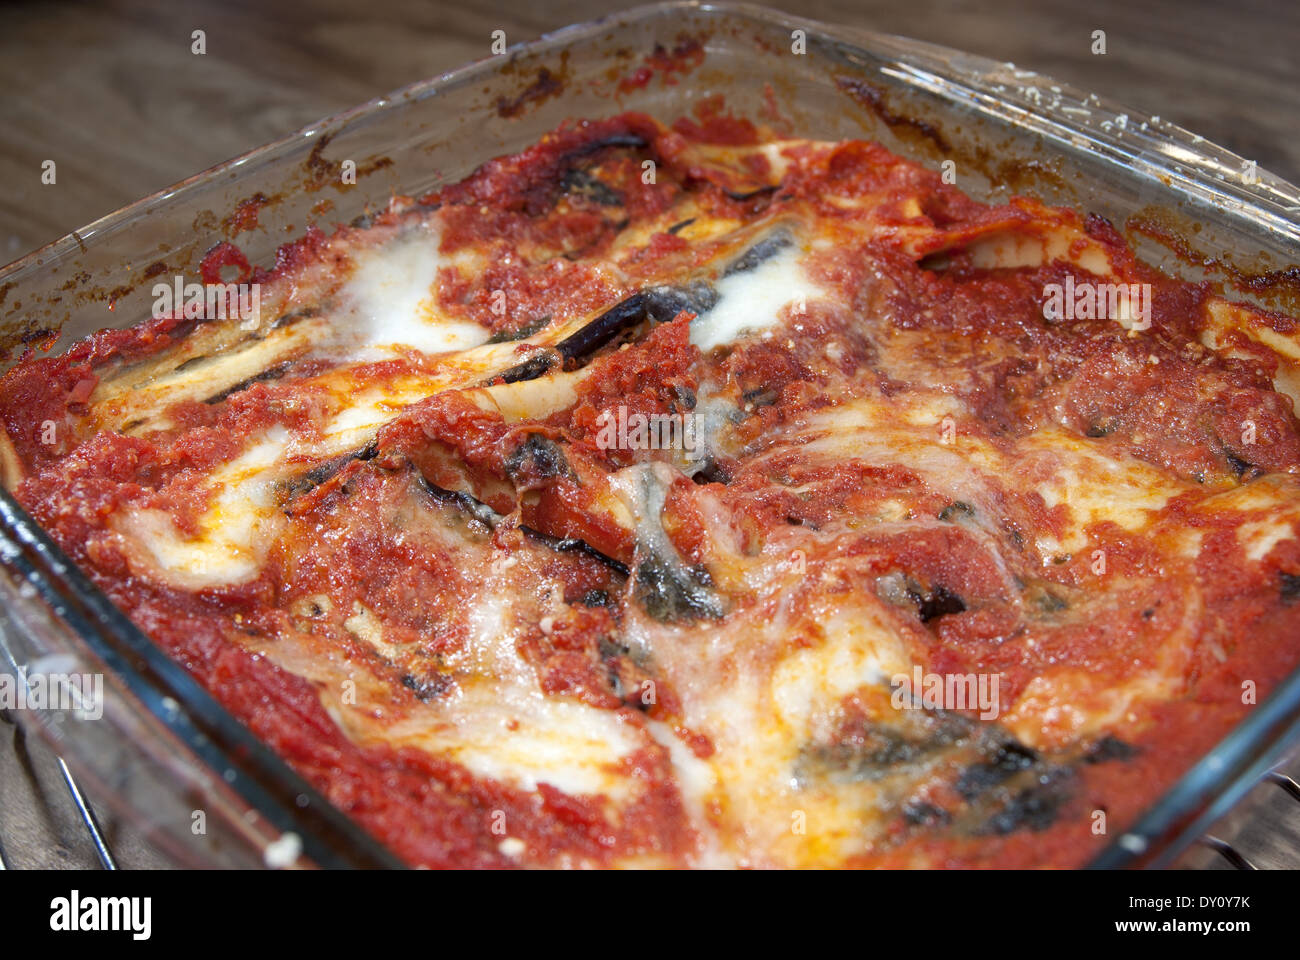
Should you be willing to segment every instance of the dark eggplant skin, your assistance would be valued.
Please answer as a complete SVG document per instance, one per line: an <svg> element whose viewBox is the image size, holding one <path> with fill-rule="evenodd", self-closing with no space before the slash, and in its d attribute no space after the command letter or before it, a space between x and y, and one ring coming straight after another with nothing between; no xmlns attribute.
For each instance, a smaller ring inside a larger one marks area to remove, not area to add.
<svg viewBox="0 0 1300 960"><path fill-rule="evenodd" d="M204 404L215 405L259 382L266 382L281 379L293 364L289 362L284 362L245 379L203 400Z"/></svg>
<svg viewBox="0 0 1300 960"><path fill-rule="evenodd" d="M598 351L621 335L632 331L643 324L654 325L669 322L684 311L700 316L712 309L719 302L719 295L713 284L705 279L678 286L661 285L646 288L631 295L608 309L549 349L543 350L492 378L492 382L499 380L510 383L537 378L558 367L581 366ZM794 239L786 229L776 229L752 244L722 272L723 277L753 270L791 245Z"/></svg>
<svg viewBox="0 0 1300 960"><path fill-rule="evenodd" d="M807 745L801 752L793 773L800 784L873 782L897 797L900 828L949 831L962 836L1004 835L1024 830L1036 832L1050 828L1078 797L1081 785L1080 769L1102 763L1128 763L1138 752L1136 748L1107 734L1085 748L1058 752L1039 751L1021 742L1003 726L951 711L918 708L897 711L867 721L833 742ZM913 790L918 782L931 782L936 778L947 780L959 802L944 806Z"/></svg>
<svg viewBox="0 0 1300 960"><path fill-rule="evenodd" d="M563 358L554 349L543 349L535 353L526 360L509 368L489 379L486 383L491 384L496 382L513 383L535 379L544 375L554 368L563 366Z"/></svg>
<svg viewBox="0 0 1300 960"><path fill-rule="evenodd" d="M595 205L613 207L621 206L625 199L618 191L586 171L578 169L571 169L562 177L561 186L566 194L581 196Z"/></svg>
<svg viewBox="0 0 1300 960"><path fill-rule="evenodd" d="M725 191L727 196L732 200L738 202L742 202L762 196L773 194L780 189L781 184L769 184L752 190L743 192L731 191Z"/></svg>
<svg viewBox="0 0 1300 960"><path fill-rule="evenodd" d="M559 444L539 433L527 433L505 460L506 475L513 483L528 478L546 480L565 478L576 481L576 476Z"/></svg>
<svg viewBox="0 0 1300 960"><path fill-rule="evenodd" d="M324 483L353 461L370 461L378 455L378 445L372 441L361 448L324 461L307 471L295 477L284 486L284 501L286 505L295 499L309 492L316 487Z"/></svg>
<svg viewBox="0 0 1300 960"><path fill-rule="evenodd" d="M723 617L724 611L707 572L701 568L687 566L675 558L665 558L646 550L637 565L634 596L645 611L656 620L667 623L705 619L717 619Z"/></svg>
<svg viewBox="0 0 1300 960"><path fill-rule="evenodd" d="M434 500L455 506L489 529L494 529L503 519L502 515L468 493L450 490L431 483L421 474L416 477L422 489ZM618 560L603 553L579 538L562 538L553 536L521 524L518 530L530 539L556 552L563 553L581 553L603 564L622 577L630 576L629 568Z"/></svg>
<svg viewBox="0 0 1300 960"><path fill-rule="evenodd" d="M785 249L793 243L793 239L786 230L775 230L751 246L737 259L731 263L723 273L724 277L753 270Z"/></svg>
<svg viewBox="0 0 1300 960"><path fill-rule="evenodd" d="M963 599L957 594L942 585L936 584L927 592L908 590L908 596L916 606L919 619L925 623L946 615L965 611L967 607Z"/></svg>
<svg viewBox="0 0 1300 960"><path fill-rule="evenodd" d="M526 360L494 376L490 382L502 381L511 383L538 378L557 367L582 365L599 350L619 336L644 324L658 324L670 321L684 310L698 315L710 309L716 304L718 297L711 284L699 282L686 287L652 287L638 292L619 302L549 349L541 350Z"/></svg>

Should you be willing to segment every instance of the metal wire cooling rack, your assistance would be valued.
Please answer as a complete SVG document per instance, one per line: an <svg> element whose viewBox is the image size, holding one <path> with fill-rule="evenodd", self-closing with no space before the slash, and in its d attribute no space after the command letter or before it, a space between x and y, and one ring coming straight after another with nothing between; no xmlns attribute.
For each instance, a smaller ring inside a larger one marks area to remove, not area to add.
<svg viewBox="0 0 1300 960"><path fill-rule="evenodd" d="M103 869L116 870L118 865L106 833L88 797L62 757L50 755L65 792L61 795L47 796L40 789L21 790L31 796L10 797L10 804L20 805L25 803L33 808L55 805L70 807L81 827L70 836L58 838L61 846L74 850L78 847L87 846ZM36 787L30 755L33 751L46 752L44 745L33 745L27 739L23 730L6 711L0 711L0 731L9 735L10 744L0 748L12 750L16 767L32 782L14 786L17 793L20 787ZM0 829L0 870L13 869L15 859L9 851L23 849L28 841L20 837L8 837L6 829ZM30 809L31 814L45 813L38 819L47 824L57 823L67 818L50 816L50 810Z"/></svg>

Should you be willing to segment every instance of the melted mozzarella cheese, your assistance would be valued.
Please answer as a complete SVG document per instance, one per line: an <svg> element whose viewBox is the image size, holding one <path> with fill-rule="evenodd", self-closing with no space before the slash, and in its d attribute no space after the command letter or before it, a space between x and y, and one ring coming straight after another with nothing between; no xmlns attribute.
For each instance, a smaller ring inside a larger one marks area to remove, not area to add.
<svg viewBox="0 0 1300 960"><path fill-rule="evenodd" d="M630 755L656 742L666 748L685 810L701 840L697 866L834 864L869 847L883 828L879 810L898 800L873 783L820 781L797 772L808 748L836 741L847 697L871 687L877 693L912 666L905 635L883 600L847 579L832 559L805 571L800 527L770 533L757 554L747 555L724 500L702 489L692 492L708 541L712 583L737 605L723 622L659 623L629 604L620 638L673 689L684 727L708 738L714 749L706 758L692 752L671 726L545 692L519 645L533 631L565 615L561 586L509 574L517 559L443 529L435 548L476 574L454 616L465 637L438 661L455 683L427 702L397 705L387 681L372 676L350 702L340 692L354 665L305 637L280 637L259 648L272 662L318 683L323 705L353 740L409 747L454 760L471 772L529 792L544 783L575 796L602 794L619 804L647 787L628 771ZM143 573L190 588L242 582L256 575L282 520L273 492L288 455L323 457L358 448L405 406L438 391L475 385L516 357L517 344L488 346L488 329L443 315L434 296L441 268L468 265L441 257L435 217L356 254L350 275L334 297L320 351L354 364L391 358L411 349L439 358L435 373L372 380L341 366L310 382L333 397L314 440L273 428L211 477L215 493L196 536L183 536L163 511L136 511L115 519ZM1063 516L1061 537L1041 532L1035 542L1043 556L1077 551L1088 543L1088 526L1107 521L1138 532L1186 486L1137 461L1109 457L1102 446L1052 428L997 444L956 428L971 413L954 395L922 387L893 397L858 397L782 426L753 461L797 451L813 466L854 460L903 466L920 475L929 491L973 507L968 530L984 544L1011 597L1018 592L997 525L1012 475ZM1200 612L1192 596L1159 662L1106 689L1072 664L1033 679L1004 721L1027 744L1050 747L1122 720L1139 700L1175 695ZM774 331L827 292L811 280L802 260L809 246L794 244L752 268L716 280L717 303L691 322L690 341L703 351ZM646 549L687 575L661 517L674 470L659 462L631 467L608 477L609 513ZM970 246L977 264L1003 267L1067 260L1105 277L1113 271L1102 246L1063 227L1037 236L998 233ZM466 392L479 405L511 419L544 416L574 402L577 371ZM1276 516L1280 500L1261 483L1224 497L1222 509L1268 509L1275 515L1240 525L1237 536L1249 561L1257 561L1294 533L1300 515ZM919 530L937 518L918 518L905 498L883 500L867 513L813 528L825 540L867 524L884 536ZM340 616L343 628L382 657L395 662L405 651L386 636L384 618L357 602ZM720 448L737 407L702 384L696 408L705 452ZM930 353L898 349L923 384L936 366ZM1195 557L1202 534L1184 530L1168 538L1183 556ZM322 329L319 319L285 328L300 340ZM697 239L720 226L703 217L682 236ZM831 198L845 208L870 209L875 198ZM524 853L522 842L509 837L500 844L511 857ZM201 379L197 366L167 388ZM838 364L843 350L831 341L826 354ZM406 524L396 523L399 538L415 536ZM916 230L915 241L933 239L932 230ZM911 199L908 216L921 216L922 207ZM812 247L834 246L823 234ZM231 364L232 383L245 376Z"/></svg>
<svg viewBox="0 0 1300 960"><path fill-rule="evenodd" d="M1247 522L1238 527L1237 536L1245 550L1247 558L1254 562L1258 562L1268 555L1278 543L1296 538L1296 526L1300 521L1297 511L1291 511L1292 516L1275 519Z"/></svg>
<svg viewBox="0 0 1300 960"><path fill-rule="evenodd" d="M1107 520L1133 532L1145 528L1170 499L1191 486L1170 480L1162 472L1139 461L1128 459L1111 459L1078 437L1059 430L1044 428L1025 441L1026 455L1051 465L1050 475L1035 486L1049 508L1063 505L1068 509L1069 531L1061 541L1061 548L1068 553L1081 549L1088 544L1087 526Z"/></svg>
<svg viewBox="0 0 1300 960"><path fill-rule="evenodd" d="M831 734L826 722L835 716L835 708L844 697L867 685L887 686L892 676L910 670L911 660L904 654L898 634L877 616L863 618L859 609L856 616L847 616L839 610L828 610L824 628L826 639L821 645L804 648L789 655L776 667L772 682L773 702L782 719L800 741L823 739Z"/></svg>
<svg viewBox="0 0 1300 960"><path fill-rule="evenodd" d="M714 307L695 319L691 325L691 341L704 352L747 336L767 330L777 325L783 308L791 307L796 310L823 295L823 291L808 278L801 264L801 250L797 244L787 247L750 270L723 277L716 285L719 300Z"/></svg>
<svg viewBox="0 0 1300 960"><path fill-rule="evenodd" d="M473 712L473 722L457 726L453 738L421 738L420 746L450 755L472 772L530 791L543 782L572 795L605 795L618 801L630 793L627 779L615 773L618 763L641 744L635 729L620 721L618 714L535 692L526 703L517 699L508 704L498 703L494 692L467 699L463 703L468 717Z"/></svg>
<svg viewBox="0 0 1300 960"><path fill-rule="evenodd" d="M339 293L344 312L335 322L339 337L355 349L350 356L358 360L384 359L405 347L432 354L464 350L488 341L490 330L472 322L450 320L436 308L434 292L442 259L438 253L439 231L422 224L376 248L359 255L351 277Z"/></svg>
<svg viewBox="0 0 1300 960"><path fill-rule="evenodd" d="M1053 262L1072 263L1097 276L1111 277L1116 274L1106 249L1082 231L1071 227L1058 226L1047 229L1039 237L1016 232L995 233L969 245L973 264L982 269L1032 267Z"/></svg>
<svg viewBox="0 0 1300 960"><path fill-rule="evenodd" d="M887 401L861 397L808 418L803 425L790 429L785 443L774 446L770 455L795 444L830 457L896 464L921 474L932 488L973 506L982 521L998 514L995 492L1005 477L1018 475L1040 493L1047 507L1064 506L1067 520L1065 533L1060 539L1045 536L1042 543L1054 552L1074 552L1089 543L1088 525L1109 520L1133 532L1144 528L1172 497L1194 486L1171 479L1155 468L1130 458L1112 458L1073 434L1053 428L1043 428L1017 441L1010 451L1004 451L985 440L959 430L963 409L954 398L917 392L908 398L895 397Z"/></svg>
<svg viewBox="0 0 1300 960"><path fill-rule="evenodd" d="M520 621L510 587L509 567L497 558L485 592L467 608L469 636L457 652L445 658L444 668L457 677L456 689L379 732L385 742L406 744L454 759L473 772L528 791L543 782L572 795L603 794L615 799L626 798L636 787L617 767L628 754L646 743L645 734L614 711L547 694L540 689L535 669L520 656L516 647L526 624ZM341 718L365 737L366 727L354 713Z"/></svg>
<svg viewBox="0 0 1300 960"><path fill-rule="evenodd" d="M1288 475L1272 474L1261 477L1250 483L1221 492L1198 503L1198 511L1265 514L1243 522L1237 527L1236 536L1248 560L1258 562L1264 559L1278 544L1295 538L1300 527L1300 482Z"/></svg>
<svg viewBox="0 0 1300 960"><path fill-rule="evenodd" d="M215 493L208 509L199 522L199 532L192 537L180 533L167 513L155 510L129 510L113 516L117 531L127 539L128 555L136 559L137 575L153 576L188 590L244 582L257 576L267 549L284 523L274 495L274 466L281 463L288 440L287 431L277 425L249 447L242 455L212 472L211 485Z"/></svg>
<svg viewBox="0 0 1300 960"><path fill-rule="evenodd" d="M869 783L804 783L796 776L802 748L832 734L843 697L865 687L878 686L911 667L897 634L887 626L873 597L813 598L812 608L799 613L798 586L781 590L769 586L766 595L720 631L714 626L673 626L654 623L636 613L625 626L625 638L637 649L647 650L680 702L686 728L708 736L714 750L706 759L669 747L684 805L703 840L695 865L785 866L835 863L864 849L881 825L869 812L878 795ZM791 651L790 636L800 636L802 645ZM655 735L666 743L671 732L661 728Z"/></svg>

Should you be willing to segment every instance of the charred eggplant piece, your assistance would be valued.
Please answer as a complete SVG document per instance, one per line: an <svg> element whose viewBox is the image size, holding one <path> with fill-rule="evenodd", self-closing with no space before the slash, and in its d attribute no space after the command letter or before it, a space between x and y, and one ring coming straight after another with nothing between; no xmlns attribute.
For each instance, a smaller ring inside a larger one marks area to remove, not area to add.
<svg viewBox="0 0 1300 960"><path fill-rule="evenodd" d="M712 583L707 571L649 552L637 565L635 598L651 617L662 622L674 622L707 618L717 619L723 616L722 606L712 588Z"/></svg>
<svg viewBox="0 0 1300 960"><path fill-rule="evenodd" d="M784 230L779 230L770 234L751 246L736 260L729 265L723 275L724 277L753 270L791 245L793 240L789 233Z"/></svg>
<svg viewBox="0 0 1300 960"><path fill-rule="evenodd" d="M976 832L1003 835L1023 829L1042 831L1051 826L1072 794L1076 775L1071 768L1053 765L1036 777L1033 783L1016 791Z"/></svg>
<svg viewBox="0 0 1300 960"><path fill-rule="evenodd" d="M962 501L956 501L944 507L938 514L938 520L955 523L965 520L973 520L976 512L972 506Z"/></svg>
<svg viewBox="0 0 1300 960"><path fill-rule="evenodd" d="M997 724L982 723L961 714L938 709L905 710L861 722L832 743L814 744L802 750L793 772L800 785L873 783L898 799L903 827L944 828L968 836L1010 833L1021 829L1044 830L1055 821L1077 787L1076 764L1092 762L1087 755L1045 756L1021 742ZM949 809L938 806L916 791L936 776L951 777L951 770L960 771L950 783L962 801Z"/></svg>
<svg viewBox="0 0 1300 960"><path fill-rule="evenodd" d="M563 452L557 444L541 434L529 433L511 453L505 463L506 474L512 482L533 479L547 480L561 478L576 479L574 472Z"/></svg>
<svg viewBox="0 0 1300 960"><path fill-rule="evenodd" d="M955 785L957 790L969 803L986 791L1002 783L1019 772L1030 769L1039 759L1037 752L1015 740L1008 739L1000 744L990 758L971 765L964 770Z"/></svg>
<svg viewBox="0 0 1300 960"><path fill-rule="evenodd" d="M579 552L599 562L626 578L630 572L627 566L616 559L605 554L578 538L558 538L521 524L520 530L524 535L559 553ZM591 591L583 600L584 604L592 594L601 594L604 598L591 605L606 605L610 598L602 591Z"/></svg>
<svg viewBox="0 0 1300 960"><path fill-rule="evenodd" d="M495 344L520 341L538 333L546 327L551 321L551 315L543 315L519 327L509 330L503 330L493 333L486 343Z"/></svg>
<svg viewBox="0 0 1300 960"><path fill-rule="evenodd" d="M668 322L684 309L698 314L707 311L717 302L717 295L709 284L699 283L688 288L654 287L639 292L624 300L557 344L556 349L566 361L579 361L588 357L613 340L616 336L645 322L656 324Z"/></svg>
<svg viewBox="0 0 1300 960"><path fill-rule="evenodd" d="M907 802L903 808L903 820L909 826L933 827L947 825L951 820L951 815L945 810L933 804L926 802Z"/></svg>
<svg viewBox="0 0 1300 960"><path fill-rule="evenodd" d="M1110 761L1127 761L1138 753L1137 748L1107 733L1103 738L1092 745L1082 758L1084 763L1095 764Z"/></svg>
<svg viewBox="0 0 1300 960"><path fill-rule="evenodd" d="M1077 782L1077 774L1071 765L1050 760L1005 733L991 743L996 747L984 759L967 766L954 786L970 807L958 823L964 833L1005 835L1022 829L1041 831L1051 826L1072 795Z"/></svg>
<svg viewBox="0 0 1300 960"><path fill-rule="evenodd" d="M732 200L738 202L742 202L762 196L774 194L780 188L781 184L766 185L749 191L740 192L727 190L723 192Z"/></svg>
<svg viewBox="0 0 1300 960"><path fill-rule="evenodd" d="M373 441L358 450L329 459L292 479L284 487L286 504L307 493L329 480L350 463L354 461L368 461L377 457L378 451L377 444Z"/></svg>
<svg viewBox="0 0 1300 960"><path fill-rule="evenodd" d="M597 178L587 171L579 169L570 169L561 180L561 186L565 193L577 196L595 205L612 207L621 206L624 202L623 196L615 189Z"/></svg>
<svg viewBox="0 0 1300 960"><path fill-rule="evenodd" d="M502 380L508 383L537 378L557 366L571 363L580 365L617 337L644 323L657 324L671 321L683 309L700 315L717 303L717 295L710 284L700 282L685 288L655 287L641 291L623 300L556 344L554 350L540 351L521 363L497 375Z"/></svg>
<svg viewBox="0 0 1300 960"><path fill-rule="evenodd" d="M417 676L409 673L401 675L401 681L404 686L412 691L419 700L426 703L432 702L449 689L454 683L448 677L438 674L430 676Z"/></svg>
<svg viewBox="0 0 1300 960"><path fill-rule="evenodd" d="M906 592L916 606L918 615L923 623L928 623L933 620L946 615L963 612L967 609L965 603L960 596L941 585L935 585L927 592L911 589Z"/></svg>
<svg viewBox="0 0 1300 960"><path fill-rule="evenodd" d="M1236 455L1233 451L1225 447L1224 452L1225 460L1237 479L1243 483L1254 479L1266 472L1257 466Z"/></svg>
<svg viewBox="0 0 1300 960"><path fill-rule="evenodd" d="M801 783L811 782L818 778L825 778L838 783L875 782L910 774L958 749L977 733L977 724L959 714L935 710L917 710L903 713L889 720L867 724L850 740L816 746L805 750L796 765L796 778Z"/></svg>
<svg viewBox="0 0 1300 960"><path fill-rule="evenodd" d="M489 529L495 529L503 518L498 512L467 493L447 489L432 483L417 472L418 481L424 491L434 500L452 505ZM560 538L542 532L522 524L519 529L525 536L559 553L581 553L599 562L624 577L630 575L627 566L616 559L605 554L578 538Z"/></svg>
<svg viewBox="0 0 1300 960"><path fill-rule="evenodd" d="M225 389L205 399L203 403L209 405L214 405L223 401L234 395L247 389L257 383L281 379L292 364L289 362L285 362L248 378Z"/></svg>
<svg viewBox="0 0 1300 960"><path fill-rule="evenodd" d="M638 149L648 147L648 142L642 137L636 134L626 133L628 134L616 134L587 142L564 155L568 161L583 157L602 149L609 147L618 147Z"/></svg>
<svg viewBox="0 0 1300 960"><path fill-rule="evenodd" d="M646 464L641 466L635 480L620 494L633 518L631 528L636 535L634 600L651 618L668 623L706 618L719 619L726 614L724 598L715 591L708 571L702 567L686 563L678 554L661 522L672 474L665 467Z"/></svg>
<svg viewBox="0 0 1300 960"><path fill-rule="evenodd" d="M563 365L563 359L553 350L540 350L521 363L509 368L493 378L491 382L499 379L506 383L514 383L538 378L544 375L553 368Z"/></svg>
<svg viewBox="0 0 1300 960"><path fill-rule="evenodd" d="M417 480L423 490L435 501L452 505L467 514L474 520L493 530L503 517L490 507L468 494L460 491L450 490L432 483L416 470Z"/></svg>

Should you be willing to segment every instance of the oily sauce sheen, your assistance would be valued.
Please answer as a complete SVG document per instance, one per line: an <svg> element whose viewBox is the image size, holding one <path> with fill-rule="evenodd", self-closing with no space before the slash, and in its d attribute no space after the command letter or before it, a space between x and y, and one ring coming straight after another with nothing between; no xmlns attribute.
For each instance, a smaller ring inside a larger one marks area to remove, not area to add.
<svg viewBox="0 0 1300 960"><path fill-rule="evenodd" d="M0 462L8 489L136 624L305 778L408 863L432 867L571 866L1083 866L1245 717L1300 661L1299 345L1293 321L1166 276L1137 260L1109 223L1022 197L985 207L875 143L778 140L712 98L669 127L639 113L567 124L521 153L489 161L462 182L283 247L270 267L254 267L228 242L212 248L202 279L259 283L262 314L251 323L181 313L94 335L55 358L30 351L0 382ZM968 678L992 703L899 698L900 677ZM1121 284L1144 297L1062 316L1044 304L1066 284L1071 291Z"/></svg>

